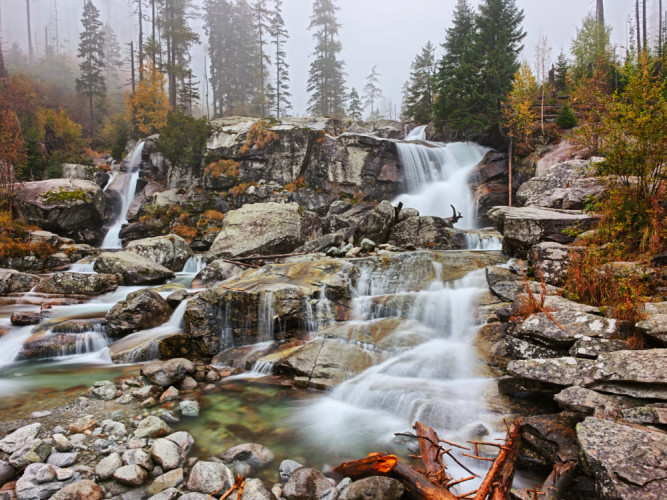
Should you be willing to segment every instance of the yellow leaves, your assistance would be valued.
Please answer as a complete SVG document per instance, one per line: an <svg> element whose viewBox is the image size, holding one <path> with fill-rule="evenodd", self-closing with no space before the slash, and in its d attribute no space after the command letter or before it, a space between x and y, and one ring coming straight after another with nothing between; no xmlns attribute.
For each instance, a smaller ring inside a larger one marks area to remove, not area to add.
<svg viewBox="0 0 667 500"><path fill-rule="evenodd" d="M228 177L236 177L240 174L239 168L239 164L237 161L230 159L225 159L207 164L204 170L204 176L210 177L213 179L217 179L223 176Z"/></svg>
<svg viewBox="0 0 667 500"><path fill-rule="evenodd" d="M169 104L168 97L165 90L165 76L154 66L149 59L145 64L145 70L144 79L138 83L135 94L126 94L126 106L130 120L138 131L147 135L155 133L163 126L167 123L167 116L169 112Z"/></svg>
<svg viewBox="0 0 667 500"><path fill-rule="evenodd" d="M248 152L252 149L262 149L269 144L279 139L279 135L269 129L269 123L265 120L260 120L252 125L248 132L245 144L239 149L239 154L244 154Z"/></svg>
<svg viewBox="0 0 667 500"><path fill-rule="evenodd" d="M513 138L527 143L530 135L536 128L537 115L533 110L533 104L537 89L536 81L527 62L524 61L515 75L513 83L512 89L508 95L502 114L504 127L508 130L508 135Z"/></svg>

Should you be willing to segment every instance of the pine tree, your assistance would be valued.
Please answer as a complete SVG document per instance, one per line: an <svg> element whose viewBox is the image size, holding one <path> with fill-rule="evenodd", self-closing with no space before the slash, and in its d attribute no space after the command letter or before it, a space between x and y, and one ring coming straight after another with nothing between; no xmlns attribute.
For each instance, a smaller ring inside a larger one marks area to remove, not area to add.
<svg viewBox="0 0 667 500"><path fill-rule="evenodd" d="M433 117L434 90L436 66L435 57L435 46L429 41L422 49L420 54L417 55L411 65L411 71L409 83L407 82L404 93L404 104L403 115L420 123L427 123L431 121Z"/></svg>
<svg viewBox="0 0 667 500"><path fill-rule="evenodd" d="M356 121L361 121L362 117L363 109L359 94L355 88L352 88L349 95L349 105L347 114L351 118Z"/></svg>
<svg viewBox="0 0 667 500"><path fill-rule="evenodd" d="M555 85L557 91L565 91L568 85L567 80L568 75L569 65L567 58L564 52L561 50L556 62L555 69Z"/></svg>
<svg viewBox="0 0 667 500"><path fill-rule="evenodd" d="M493 127L500 123L501 107L501 102L511 89L514 76L520 66L518 55L523 49L522 40L527 36L522 27L524 16L523 10L519 10L516 4L516 0L483 0L479 7L479 12L476 17L477 33L475 40L476 51L481 63L478 90L481 117L486 127Z"/></svg>
<svg viewBox="0 0 667 500"><path fill-rule="evenodd" d="M112 81L119 83L118 69L122 66L121 55L121 49L117 37L110 24L106 23L102 29L103 43L104 56L105 76L108 87Z"/></svg>
<svg viewBox="0 0 667 500"><path fill-rule="evenodd" d="M467 0L458 0L453 15L453 24L451 28L447 29L445 41L442 45L445 52L439 63L436 79L437 98L434 107L434 113L439 129L447 128L461 132L468 133L480 130L483 126L478 115L480 105L477 100L479 63L474 42L476 35L475 15Z"/></svg>
<svg viewBox="0 0 667 500"><path fill-rule="evenodd" d="M288 38L288 34L282 14L282 0L276 0L270 22L270 35L272 39L271 43L275 46L274 60L275 72L275 87L272 86L270 94L270 107L275 110L275 116L279 119L285 111L292 108L289 98L292 96L289 90L289 66L286 62L286 55L284 46Z"/></svg>
<svg viewBox="0 0 667 500"><path fill-rule="evenodd" d="M370 73L366 78L366 83L364 87L364 107L370 107L369 119L373 120L376 116L375 102L382 96L382 90L378 87L379 81L379 76L381 76L377 71L377 67L373 66Z"/></svg>
<svg viewBox="0 0 667 500"><path fill-rule="evenodd" d="M344 106L346 98L343 67L344 63L338 57L342 47L338 35L341 26L337 21L336 12L339 8L335 4L335 0L315 0L309 29L314 30L315 47L313 61L311 62L307 89L311 94L308 111L315 116L342 116L344 112Z"/></svg>
<svg viewBox="0 0 667 500"><path fill-rule="evenodd" d="M593 66L598 66L602 68L608 65L613 56L613 49L611 43L611 29L607 26L600 26L596 18L591 12L583 19L581 28L577 29L577 34L571 45L571 52L574 58L572 70L575 80L578 80L584 76L592 76Z"/></svg>
<svg viewBox="0 0 667 500"><path fill-rule="evenodd" d="M258 86L258 101L261 118L266 115L267 108L266 81L267 67L270 63L270 59L264 46L268 45L270 14L267 8L267 0L256 0L252 7L254 12L255 20L255 32L257 35L257 68L259 76Z"/></svg>
<svg viewBox="0 0 667 500"><path fill-rule="evenodd" d="M94 136L94 100L99 102L104 99L106 91L105 80L103 75L104 63L104 52L102 30L99 11L92 2L92 0L87 0L84 6L82 20L83 30L80 35L80 41L78 49L78 57L82 60L80 64L80 78L76 79L76 90L88 99L90 118L90 136Z"/></svg>

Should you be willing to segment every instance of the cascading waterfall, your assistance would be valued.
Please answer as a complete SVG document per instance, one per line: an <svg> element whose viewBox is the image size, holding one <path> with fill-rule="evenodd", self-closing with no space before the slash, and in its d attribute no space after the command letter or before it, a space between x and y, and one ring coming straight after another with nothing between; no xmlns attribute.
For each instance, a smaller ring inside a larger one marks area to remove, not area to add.
<svg viewBox="0 0 667 500"><path fill-rule="evenodd" d="M70 266L69 271L73 272L89 274L96 274L94 269L95 259L85 258L75 263Z"/></svg>
<svg viewBox="0 0 667 500"><path fill-rule="evenodd" d="M127 169L130 177L122 196L121 209L114 223L109 229L100 248L107 249L111 249L122 248L122 243L119 235L123 225L128 223L127 217L127 213L136 193L136 188L139 175L139 168L145 142L141 141L134 148L130 156Z"/></svg>
<svg viewBox="0 0 667 500"><path fill-rule="evenodd" d="M197 274L203 270L206 266L206 262L204 260L203 255L199 254L190 257L186 262L181 272L188 274Z"/></svg>

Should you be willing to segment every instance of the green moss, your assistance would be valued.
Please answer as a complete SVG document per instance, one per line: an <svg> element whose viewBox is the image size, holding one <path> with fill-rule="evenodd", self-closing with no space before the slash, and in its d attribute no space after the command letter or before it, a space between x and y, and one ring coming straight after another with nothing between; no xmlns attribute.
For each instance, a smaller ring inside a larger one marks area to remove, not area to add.
<svg viewBox="0 0 667 500"><path fill-rule="evenodd" d="M43 200L49 203L59 203L73 201L91 202L94 199L93 195L84 191L79 189L73 190L66 190L60 187L58 191L53 190L45 192L40 196Z"/></svg>

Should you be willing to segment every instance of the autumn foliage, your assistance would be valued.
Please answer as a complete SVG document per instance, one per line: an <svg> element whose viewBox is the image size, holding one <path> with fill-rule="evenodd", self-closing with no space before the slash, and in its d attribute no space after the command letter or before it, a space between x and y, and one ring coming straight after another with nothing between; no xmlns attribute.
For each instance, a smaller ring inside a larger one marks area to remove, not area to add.
<svg viewBox="0 0 667 500"><path fill-rule="evenodd" d="M167 116L170 110L168 97L165 88L166 81L164 76L150 61L146 60L144 78L137 86L135 94L126 94L126 106L129 115L129 119L135 130L144 135L154 134L167 123Z"/></svg>

